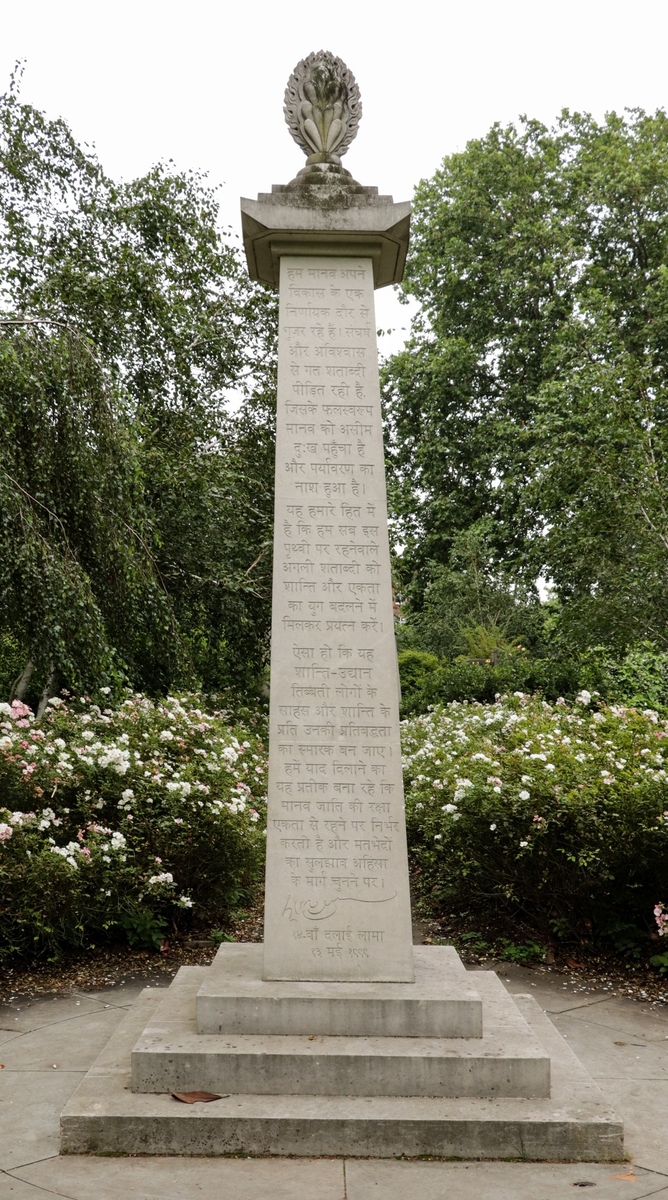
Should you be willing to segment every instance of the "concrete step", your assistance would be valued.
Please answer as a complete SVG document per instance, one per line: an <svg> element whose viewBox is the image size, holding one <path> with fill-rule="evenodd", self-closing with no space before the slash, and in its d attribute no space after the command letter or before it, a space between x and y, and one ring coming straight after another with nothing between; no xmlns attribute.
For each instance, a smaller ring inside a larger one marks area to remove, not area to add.
<svg viewBox="0 0 668 1200"><path fill-rule="evenodd" d="M467 973L453 947L414 947L415 983L359 983L266 981L262 978L263 952L262 944L226 944L220 947L197 995L197 1027L200 1034L247 1034L385 1037L480 1037L482 1033L482 1004L471 975Z"/></svg>
<svg viewBox="0 0 668 1200"><path fill-rule="evenodd" d="M623 1158L623 1127L600 1091L532 997L517 997L515 1002L551 1060L551 1098L503 1098L359 1097L230 1095L210 1104L185 1105L166 1095L132 1093L130 1053L165 993L147 988L130 1011L61 1114L61 1153L115 1155L338 1155L370 1157L428 1156L438 1158L610 1162ZM484 975L479 987L483 997L492 994Z"/></svg>
<svg viewBox="0 0 668 1200"><path fill-rule="evenodd" d="M305 1035L200 1035L196 1031L195 998L206 968L182 968L132 1051L132 1089L138 1093L200 1090L261 1095L386 1096L544 1096L550 1095L550 1061L507 992L498 981L494 1001L485 1007L485 1035L481 1038L364 1037Z"/></svg>

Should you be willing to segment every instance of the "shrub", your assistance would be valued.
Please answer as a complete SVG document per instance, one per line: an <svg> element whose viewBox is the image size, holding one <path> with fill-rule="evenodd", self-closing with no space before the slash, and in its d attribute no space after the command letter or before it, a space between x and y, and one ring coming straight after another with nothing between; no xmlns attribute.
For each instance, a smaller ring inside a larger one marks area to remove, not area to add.
<svg viewBox="0 0 668 1200"><path fill-rule="evenodd" d="M462 901L520 914L543 936L604 936L631 946L653 926L652 908L665 897L668 868L668 761L668 724L655 712L613 707L591 710L591 695L583 691L572 706L559 699L554 705L527 695L503 696L494 704L454 703L403 722L408 834L421 890L437 912Z"/></svg>
<svg viewBox="0 0 668 1200"><path fill-rule="evenodd" d="M648 640L626 649L625 655L615 655L611 648L602 646L594 647L583 656L580 677L582 684L590 690L595 689L609 700L641 708L651 707L663 712L668 712L668 654Z"/></svg>
<svg viewBox="0 0 668 1200"><path fill-rule="evenodd" d="M578 688L578 665L567 660L536 659L517 654L504 657L496 664L474 662L466 659L442 660L429 653L412 649L400 652L399 659L403 714L410 715L425 712L430 706L468 700L490 703L501 693L519 690L531 692L537 691L554 700L561 695L574 695Z"/></svg>
<svg viewBox="0 0 668 1200"><path fill-rule="evenodd" d="M191 922L221 922L257 882L264 855L266 758L260 714L247 714L243 725L221 711L207 711L201 696L172 696L156 704L140 694L130 694L115 711L89 701L52 699L40 723L23 703L0 704L0 959L17 954L56 954L67 946L80 946L122 934L133 944L158 945L167 927L177 928Z"/></svg>
<svg viewBox="0 0 668 1200"><path fill-rule="evenodd" d="M410 715L425 712L432 705L468 700L491 703L498 694L517 691L541 693L545 699L554 701L560 696L572 697L583 688L596 693L608 702L645 709L650 707L668 715L668 654L647 641L630 647L622 654L604 646L593 647L580 655L568 657L555 653L551 658L540 658L518 653L500 653L497 661L482 662L471 658L439 659L433 654L413 648L402 650L399 654L403 714Z"/></svg>

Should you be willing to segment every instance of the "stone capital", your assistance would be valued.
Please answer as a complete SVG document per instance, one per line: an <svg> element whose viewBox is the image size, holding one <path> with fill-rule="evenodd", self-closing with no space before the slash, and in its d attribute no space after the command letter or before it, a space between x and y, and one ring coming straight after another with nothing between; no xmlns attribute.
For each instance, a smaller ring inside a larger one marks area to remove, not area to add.
<svg viewBox="0 0 668 1200"><path fill-rule="evenodd" d="M281 256L369 257L373 264L374 287L379 288L402 281L408 244L411 206L409 202L394 203L391 197L377 195L375 188L362 188L357 185L358 190L337 195L327 194L319 204L316 188L309 196L288 188L274 187L271 194L261 194L257 200L241 199L241 209L244 246L251 278L278 288Z"/></svg>

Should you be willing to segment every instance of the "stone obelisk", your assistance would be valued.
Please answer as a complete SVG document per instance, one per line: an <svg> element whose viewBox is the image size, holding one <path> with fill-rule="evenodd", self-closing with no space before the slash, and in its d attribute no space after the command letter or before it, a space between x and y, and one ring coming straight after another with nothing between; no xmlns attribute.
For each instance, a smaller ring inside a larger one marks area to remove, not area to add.
<svg viewBox="0 0 668 1200"><path fill-rule="evenodd" d="M269 796L265 944L222 944L210 968L182 967L169 989L145 989L61 1115L62 1153L412 1157L614 1161L623 1158L622 1125L531 996L510 996L493 971L468 975L452 946L412 946L399 739L398 698L372 289L401 279L408 237L409 209L357 184L339 163L362 115L356 83L342 61L323 51L299 63L287 87L286 114L291 131L309 158L294 182L241 205L250 275L280 288L280 310ZM189 1091L216 1103L174 1106Z"/></svg>
<svg viewBox="0 0 668 1200"><path fill-rule="evenodd" d="M286 89L285 114L291 134L309 157L294 182L241 204L245 246L252 277L279 286L279 334L267 850L264 961L264 979L316 981L410 981L414 979L399 727L398 692L373 289L401 280L407 245L410 207L356 183L340 162L356 132L362 112L357 84L343 61L323 51L298 63Z"/></svg>

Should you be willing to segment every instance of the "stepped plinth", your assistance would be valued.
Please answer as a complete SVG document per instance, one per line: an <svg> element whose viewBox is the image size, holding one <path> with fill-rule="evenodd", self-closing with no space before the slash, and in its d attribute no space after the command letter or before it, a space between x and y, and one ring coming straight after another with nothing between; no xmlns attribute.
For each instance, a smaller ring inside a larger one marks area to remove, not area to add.
<svg viewBox="0 0 668 1200"><path fill-rule="evenodd" d="M308 1034L198 1033L198 996L211 995L212 979L224 973L226 951L240 951L229 975L239 980L239 958L256 959L261 947L222 947L214 968L182 968L169 989L145 989L62 1113L62 1154L273 1155L417 1156L549 1160L615 1161L623 1158L623 1128L601 1092L531 996L511 997L493 972L465 972L451 948L444 948L458 986L461 974L470 1000L483 1006L481 1036ZM171 1098L170 1091L218 1092L222 1099L206 1104L185 1105ZM421 962L443 957L440 947L415 947L418 982ZM321 999L315 995L312 1014L322 1013ZM308 1010L299 996L298 1024ZM257 982L257 971L247 979L249 992Z"/></svg>
<svg viewBox="0 0 668 1200"><path fill-rule="evenodd" d="M259 945L222 946L200 987L196 999L198 1034L309 1035L367 1037L480 1037L482 1033L482 1002L453 947L413 948L415 981L408 986L400 983L289 981L283 983L263 979L263 947Z"/></svg>

